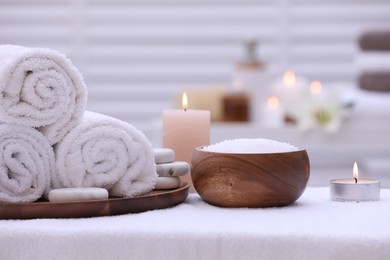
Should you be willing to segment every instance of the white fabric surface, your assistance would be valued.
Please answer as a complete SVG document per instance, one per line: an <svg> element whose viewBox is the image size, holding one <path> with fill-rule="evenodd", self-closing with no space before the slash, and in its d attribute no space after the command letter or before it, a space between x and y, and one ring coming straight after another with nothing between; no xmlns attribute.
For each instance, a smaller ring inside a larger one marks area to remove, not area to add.
<svg viewBox="0 0 390 260"><path fill-rule="evenodd" d="M256 209L228 209L211 206L202 201L197 195L192 195L181 205L168 209L151 211L143 213L85 219L47 219L25 220L0 220L0 259L235 259L330 259L357 260L361 259L382 260L390 258L390 190L381 189L381 201L360 203L352 202L335 202L329 200L329 188L307 188L301 198L291 206L280 208Z"/></svg>
<svg viewBox="0 0 390 260"><path fill-rule="evenodd" d="M390 72L390 53L381 51L361 51L356 54L356 61L357 71L360 72Z"/></svg>
<svg viewBox="0 0 390 260"><path fill-rule="evenodd" d="M30 48L12 45L0 45L0 121L2 122L35 127L43 133L49 140L50 144L56 144L71 129L80 121L85 109L87 100L87 90L80 73L64 55L52 50L40 48Z"/></svg>
<svg viewBox="0 0 390 260"><path fill-rule="evenodd" d="M54 169L54 154L53 150L45 136L33 128L25 127L14 125L0 124L0 202L28 202L35 201L41 197L48 190L50 183L50 176Z"/></svg>
<svg viewBox="0 0 390 260"><path fill-rule="evenodd" d="M127 197L132 197L152 190L157 181L156 165L155 164L153 147L145 135L131 125L121 120L97 113L86 111L81 123L69 132L62 141L57 144L55 148L56 162L56 170L52 177L52 184L53 188L71 187L100 187L109 190L110 196Z"/></svg>

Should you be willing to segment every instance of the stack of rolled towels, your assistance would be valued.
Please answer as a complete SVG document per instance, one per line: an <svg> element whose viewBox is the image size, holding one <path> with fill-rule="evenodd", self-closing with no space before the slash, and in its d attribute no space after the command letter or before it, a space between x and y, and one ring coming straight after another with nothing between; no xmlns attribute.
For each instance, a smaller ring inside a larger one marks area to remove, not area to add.
<svg viewBox="0 0 390 260"><path fill-rule="evenodd" d="M87 89L80 73L67 57L56 51L40 48L32 48L10 45L0 45L0 202L33 202L44 196L48 197L51 192L66 188L101 189L107 191L100 197L132 197L144 194L154 189L158 179L153 147L145 135L128 123L102 114L85 111L87 100ZM57 201L70 196L61 192L52 196ZM90 190L89 197L96 195L96 190Z"/></svg>
<svg viewBox="0 0 390 260"><path fill-rule="evenodd" d="M367 31L361 34L358 40L360 51L357 56L358 76L358 83L360 88L368 91L385 92L390 92L390 29L385 30Z"/></svg>

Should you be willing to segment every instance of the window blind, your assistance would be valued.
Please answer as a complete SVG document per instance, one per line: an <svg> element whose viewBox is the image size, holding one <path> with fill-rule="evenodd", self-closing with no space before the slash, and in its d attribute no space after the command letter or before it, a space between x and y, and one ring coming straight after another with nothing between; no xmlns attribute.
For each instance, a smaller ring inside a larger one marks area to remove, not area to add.
<svg viewBox="0 0 390 260"><path fill-rule="evenodd" d="M354 69L357 36L364 30L390 27L390 2L385 0L223 0L63 0L2 0L0 4L0 43L47 47L64 52L82 72L88 87L89 94L88 109L120 118L140 127L143 123L161 118L161 110L172 107L173 100L182 87L197 87L230 82L233 65L244 57L244 41L255 38L260 41L259 57L267 63L270 76L275 77L281 75L285 69L291 69L309 78L324 81L340 81L353 83L356 77Z"/></svg>

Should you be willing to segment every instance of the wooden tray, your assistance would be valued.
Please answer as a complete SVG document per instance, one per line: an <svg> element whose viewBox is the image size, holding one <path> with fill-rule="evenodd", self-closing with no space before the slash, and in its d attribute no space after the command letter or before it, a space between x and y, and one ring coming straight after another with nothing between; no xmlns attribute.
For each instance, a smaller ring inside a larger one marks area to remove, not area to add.
<svg viewBox="0 0 390 260"><path fill-rule="evenodd" d="M12 203L0 204L0 219L24 219L47 218L77 218L103 216L107 216L142 212L150 210L168 208L184 202L188 195L189 191L189 185L186 183L182 183L178 189L153 191L147 194L138 197L130 198L113 198L106 200L99 200L76 202L56 202L40 201L32 203Z"/></svg>

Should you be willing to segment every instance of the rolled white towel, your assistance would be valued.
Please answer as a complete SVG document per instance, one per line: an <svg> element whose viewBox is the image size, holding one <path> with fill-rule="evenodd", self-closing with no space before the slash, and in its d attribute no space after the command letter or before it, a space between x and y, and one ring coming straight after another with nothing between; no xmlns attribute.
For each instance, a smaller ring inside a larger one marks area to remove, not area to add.
<svg viewBox="0 0 390 260"><path fill-rule="evenodd" d="M56 159L56 169L55 173L52 177L52 188L73 187L99 187L107 189L111 196L120 197L131 197L145 193L153 189L157 180L157 176L152 145L144 134L129 124L120 120L100 114L87 111L84 116L83 121L68 133L62 141L58 143L55 149Z"/></svg>
<svg viewBox="0 0 390 260"><path fill-rule="evenodd" d="M44 134L52 145L56 143L64 137L66 133L80 122L86 106L87 98L87 90L80 73L65 56L56 51L40 48L30 48L12 45L0 45L0 122L23 125L36 128Z"/></svg>
<svg viewBox="0 0 390 260"><path fill-rule="evenodd" d="M54 152L46 137L36 130L32 128L15 125L0 124L0 151L1 155L0 160L0 202L30 202L35 201L40 198L43 194L49 190L50 182L50 177L54 170Z"/></svg>

